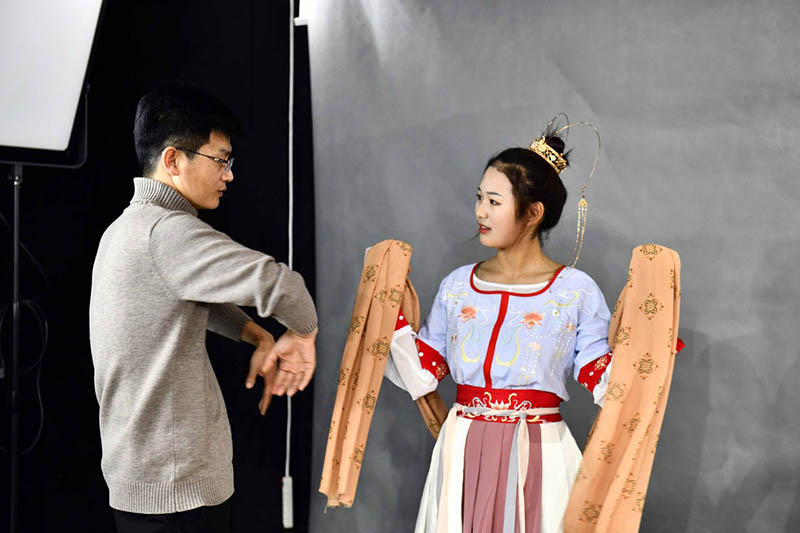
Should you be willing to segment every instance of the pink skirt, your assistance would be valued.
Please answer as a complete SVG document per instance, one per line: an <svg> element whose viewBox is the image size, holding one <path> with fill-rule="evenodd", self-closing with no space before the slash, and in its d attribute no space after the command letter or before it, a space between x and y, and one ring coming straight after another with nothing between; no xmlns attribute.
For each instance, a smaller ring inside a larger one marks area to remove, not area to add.
<svg viewBox="0 0 800 533"><path fill-rule="evenodd" d="M449 416L435 445L414 533L555 533L563 530L563 515L581 460L581 453L564 421L536 423L503 423L461 416ZM526 431L528 439L520 438L520 431Z"/></svg>

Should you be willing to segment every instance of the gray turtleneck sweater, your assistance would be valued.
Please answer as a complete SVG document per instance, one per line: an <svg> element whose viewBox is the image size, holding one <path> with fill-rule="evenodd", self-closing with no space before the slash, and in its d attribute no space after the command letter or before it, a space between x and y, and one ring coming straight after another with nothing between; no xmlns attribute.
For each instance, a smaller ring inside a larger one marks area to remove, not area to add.
<svg viewBox="0 0 800 533"><path fill-rule="evenodd" d="M224 502L233 493L232 443L225 405L205 348L206 329L238 341L249 317L236 306L254 306L260 316L272 316L287 327L301 333L313 332L317 322L315 307L300 275L263 253L246 248L197 218L197 211L179 192L153 179L134 178L135 193L129 207L107 229L100 242L93 270L90 310L90 339L99 407L103 473L109 488L111 508L149 514L177 512Z"/></svg>

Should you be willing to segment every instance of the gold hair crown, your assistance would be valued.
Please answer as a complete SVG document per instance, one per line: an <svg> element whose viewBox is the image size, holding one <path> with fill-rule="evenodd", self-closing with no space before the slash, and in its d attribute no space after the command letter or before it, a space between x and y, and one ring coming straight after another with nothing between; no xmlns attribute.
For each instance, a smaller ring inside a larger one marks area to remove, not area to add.
<svg viewBox="0 0 800 533"><path fill-rule="evenodd" d="M546 138L544 136L534 139L529 148L540 156L551 165L559 175L567 166L568 164L563 155L546 143Z"/></svg>

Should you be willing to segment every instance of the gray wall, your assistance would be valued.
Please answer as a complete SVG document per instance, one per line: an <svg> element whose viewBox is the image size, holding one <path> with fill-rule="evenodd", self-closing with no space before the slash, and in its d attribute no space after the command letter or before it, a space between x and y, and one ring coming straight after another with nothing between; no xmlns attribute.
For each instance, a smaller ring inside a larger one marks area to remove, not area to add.
<svg viewBox="0 0 800 533"><path fill-rule="evenodd" d="M317 215L318 302L321 319L314 427L314 484L318 483L339 365L365 246L392 236L414 244L413 277L426 313L440 279L454 267L489 256L474 240L473 197L486 158L504 147L526 145L558 110L597 124L605 145L589 196L589 227L581 267L596 279L612 306L624 282L631 249L642 242L658 242L680 251L683 264L683 301L680 334L689 347L679 355L641 531L783 531L800 522L800 433L794 389L800 381L800 284L798 280L800 124L800 5L796 2L727 0L543 2L316 0L309 25L314 123ZM324 498L315 492L310 503L312 532L409 532L412 528L433 443L408 397L387 382L380 396L354 508L323 513ZM571 195L560 226L552 233L547 249L556 260L569 261L574 239L576 193L593 154L592 135L575 130L570 136L577 167L563 175ZM595 412L588 394L573 386L565 415L579 443L583 442ZM444 398L453 400L454 385L442 386Z"/></svg>

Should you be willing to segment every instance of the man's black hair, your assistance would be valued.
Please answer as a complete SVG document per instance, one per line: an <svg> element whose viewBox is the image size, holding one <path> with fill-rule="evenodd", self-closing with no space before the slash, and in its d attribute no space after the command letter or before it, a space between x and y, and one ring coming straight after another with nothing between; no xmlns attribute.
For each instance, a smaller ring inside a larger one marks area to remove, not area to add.
<svg viewBox="0 0 800 533"><path fill-rule="evenodd" d="M177 146L195 151L208 142L212 131L226 136L231 139L241 137L243 133L241 125L233 113L218 99L204 90L182 81L172 81L160 85L143 96L138 103L134 127L135 148L143 175L148 177L157 169L159 155L167 146ZM194 155L187 153L188 158Z"/></svg>

